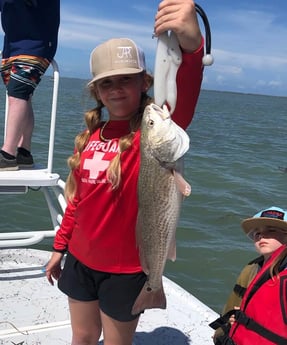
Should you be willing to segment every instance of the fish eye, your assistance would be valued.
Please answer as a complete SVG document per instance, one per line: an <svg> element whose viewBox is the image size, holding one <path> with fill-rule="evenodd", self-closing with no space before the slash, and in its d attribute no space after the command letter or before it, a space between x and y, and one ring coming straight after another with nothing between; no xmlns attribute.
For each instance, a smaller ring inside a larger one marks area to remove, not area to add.
<svg viewBox="0 0 287 345"><path fill-rule="evenodd" d="M148 121L148 125L152 127L154 125L154 121L151 119Z"/></svg>

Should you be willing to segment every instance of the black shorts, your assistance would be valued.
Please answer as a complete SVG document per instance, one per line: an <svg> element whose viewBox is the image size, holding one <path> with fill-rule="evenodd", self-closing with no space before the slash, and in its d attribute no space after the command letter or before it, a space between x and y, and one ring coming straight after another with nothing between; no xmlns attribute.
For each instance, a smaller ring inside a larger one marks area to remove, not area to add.
<svg viewBox="0 0 287 345"><path fill-rule="evenodd" d="M139 315L132 315L131 312L133 305L146 280L146 276L143 272L132 274L117 274L98 271L91 269L81 263L70 253L68 253L66 259L64 267L60 278L58 282L58 286L61 291L73 299L81 301L91 301L98 300L100 309L106 314L112 318L119 321L130 321L136 319Z"/></svg>

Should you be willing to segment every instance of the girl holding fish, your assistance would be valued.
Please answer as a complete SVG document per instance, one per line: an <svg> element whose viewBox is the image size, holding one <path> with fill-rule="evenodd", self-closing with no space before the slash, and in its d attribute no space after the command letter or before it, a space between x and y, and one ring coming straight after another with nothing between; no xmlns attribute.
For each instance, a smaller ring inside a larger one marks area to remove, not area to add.
<svg viewBox="0 0 287 345"><path fill-rule="evenodd" d="M85 114L87 129L75 137L75 153L69 158L68 163L71 170L66 183L66 195L68 203L60 228L55 237L52 256L46 267L46 275L51 285L56 278L60 290L68 296L73 336L71 345L96 345L103 331L104 345L131 345L138 322L140 313L132 314L132 308L136 299L144 285L147 277L143 271L136 242L136 227L138 211L138 198L137 189L140 166L140 127L144 109L153 101L147 93L152 84L152 77L147 73L143 53L132 40L125 38L115 38L100 44L91 53L90 66L93 77L88 86L91 94L97 102L96 107ZM157 36L168 30L172 30L176 35L182 52L182 61L177 74L177 102L172 117L175 122L184 129L189 125L193 117L201 85L203 69L202 63L203 51L203 40L198 23L194 2L190 0L164 0L159 5L155 20L154 32ZM108 121L102 121L102 112L105 107L108 113ZM63 256L67 251L67 257L62 271L61 264ZM157 302L154 306L165 307L162 303Z"/></svg>

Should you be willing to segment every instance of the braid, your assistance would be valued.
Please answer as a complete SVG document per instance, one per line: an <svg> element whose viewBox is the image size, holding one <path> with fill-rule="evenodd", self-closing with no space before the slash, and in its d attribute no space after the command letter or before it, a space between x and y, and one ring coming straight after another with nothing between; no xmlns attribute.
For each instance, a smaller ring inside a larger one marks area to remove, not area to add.
<svg viewBox="0 0 287 345"><path fill-rule="evenodd" d="M135 132L132 132L127 135L120 138L119 141L119 150L116 156L111 161L107 170L107 178L110 183L111 183L112 187L112 189L116 189L119 187L121 178L121 168L120 159L121 153L128 149L131 145L134 137Z"/></svg>
<svg viewBox="0 0 287 345"><path fill-rule="evenodd" d="M100 125L101 118L103 105L102 102L98 102L97 107L87 111L85 114L85 121L88 129L85 131L78 134L75 139L75 153L68 158L67 163L70 169L70 172L67 178L65 186L65 196L67 200L72 200L75 194L76 190L76 185L73 172L79 167L80 163L80 157L90 137Z"/></svg>

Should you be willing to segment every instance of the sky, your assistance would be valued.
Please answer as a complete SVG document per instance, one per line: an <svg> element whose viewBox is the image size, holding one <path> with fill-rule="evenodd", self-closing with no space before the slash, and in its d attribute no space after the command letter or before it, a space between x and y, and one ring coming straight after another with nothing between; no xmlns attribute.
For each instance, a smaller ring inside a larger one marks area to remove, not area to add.
<svg viewBox="0 0 287 345"><path fill-rule="evenodd" d="M287 96L287 20L287 0L243 0L239 1L225 0L201 0L197 3L204 9L208 17L211 29L212 39L212 54L214 58L214 65L205 68L202 89L213 90L262 94L280 96ZM153 71L157 40L152 38L154 18L159 1L151 0L140 1L132 0L106 0L102 1L92 0L61 0L61 19L58 48L55 58L60 68L60 76L90 79L89 60L90 52L100 43L112 37L127 37L133 39L145 51L148 70ZM204 27L199 17L203 35L205 35ZM3 32L0 32L0 45L3 40Z"/></svg>

